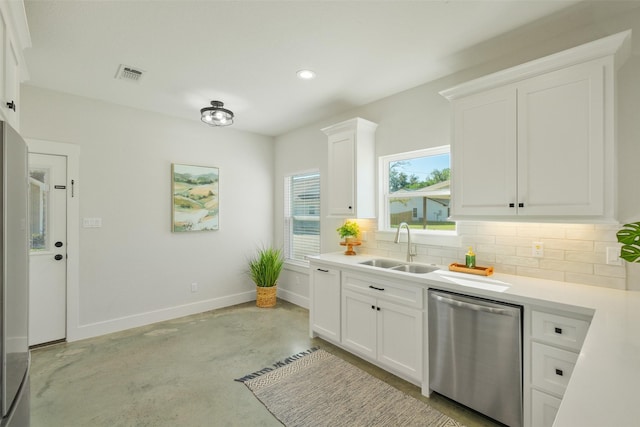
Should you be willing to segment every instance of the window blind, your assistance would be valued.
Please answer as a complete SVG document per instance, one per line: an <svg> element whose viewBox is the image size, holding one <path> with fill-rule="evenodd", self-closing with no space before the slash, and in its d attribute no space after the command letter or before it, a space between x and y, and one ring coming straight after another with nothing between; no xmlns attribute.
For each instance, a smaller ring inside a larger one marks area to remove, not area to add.
<svg viewBox="0 0 640 427"><path fill-rule="evenodd" d="M284 181L284 243L285 259L299 261L305 261L305 256L320 254L320 176L318 172L287 176Z"/></svg>

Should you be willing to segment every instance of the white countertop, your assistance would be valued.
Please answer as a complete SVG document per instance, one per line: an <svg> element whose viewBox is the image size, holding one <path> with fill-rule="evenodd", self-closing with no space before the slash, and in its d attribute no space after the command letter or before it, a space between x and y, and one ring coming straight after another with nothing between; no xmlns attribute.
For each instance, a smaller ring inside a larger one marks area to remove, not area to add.
<svg viewBox="0 0 640 427"><path fill-rule="evenodd" d="M367 255L345 256L342 252L325 254L309 258L315 263L388 277L403 278L425 286L443 287L450 290L506 301L565 309L584 314L593 314L593 318L556 418L554 427L597 427L618 426L623 427L640 426L640 403L638 391L640 387L640 292L626 291L495 273L488 278L473 277L473 281L481 281L485 287L464 286L470 275L443 270L419 275L359 265L360 262L379 257ZM509 286L504 290L500 290L503 285Z"/></svg>

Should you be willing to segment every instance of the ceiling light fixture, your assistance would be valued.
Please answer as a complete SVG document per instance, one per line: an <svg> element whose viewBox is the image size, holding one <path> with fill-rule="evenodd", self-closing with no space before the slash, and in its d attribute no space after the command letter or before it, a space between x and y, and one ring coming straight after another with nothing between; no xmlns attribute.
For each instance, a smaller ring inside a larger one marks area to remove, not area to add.
<svg viewBox="0 0 640 427"><path fill-rule="evenodd" d="M303 80L310 80L315 78L316 77L316 73L315 72L311 70L303 69L304 70L300 70L296 73L298 77L299 78Z"/></svg>
<svg viewBox="0 0 640 427"><path fill-rule="evenodd" d="M211 101L211 107L206 107L201 109L201 120L205 123L211 126L228 126L234 123L234 113L226 108L222 108L224 105L224 103L219 101Z"/></svg>

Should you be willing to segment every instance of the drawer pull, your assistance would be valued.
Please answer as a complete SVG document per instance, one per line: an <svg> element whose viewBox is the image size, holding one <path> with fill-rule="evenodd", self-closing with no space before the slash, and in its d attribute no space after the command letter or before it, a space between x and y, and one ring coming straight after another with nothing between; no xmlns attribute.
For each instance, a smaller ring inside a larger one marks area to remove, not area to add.
<svg viewBox="0 0 640 427"><path fill-rule="evenodd" d="M556 334L562 334L563 332L562 328L556 327L555 326L554 330Z"/></svg>
<svg viewBox="0 0 640 427"><path fill-rule="evenodd" d="M563 370L556 368L555 371L556 375L561 376L563 376Z"/></svg>
<svg viewBox="0 0 640 427"><path fill-rule="evenodd" d="M326 269L317 268L317 271L328 273L330 271Z"/></svg>
<svg viewBox="0 0 640 427"><path fill-rule="evenodd" d="M380 291L384 291L386 289L382 288L376 287L372 285L369 285L369 288Z"/></svg>

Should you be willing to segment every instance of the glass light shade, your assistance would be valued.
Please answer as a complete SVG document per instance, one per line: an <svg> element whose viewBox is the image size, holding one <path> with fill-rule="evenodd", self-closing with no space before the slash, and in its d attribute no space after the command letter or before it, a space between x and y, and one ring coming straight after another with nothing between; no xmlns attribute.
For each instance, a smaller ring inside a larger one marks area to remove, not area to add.
<svg viewBox="0 0 640 427"><path fill-rule="evenodd" d="M201 112L201 120L205 123L211 126L228 126L233 124L234 113L228 109L222 108L224 104L219 101L211 101L211 107L206 107L200 110Z"/></svg>

